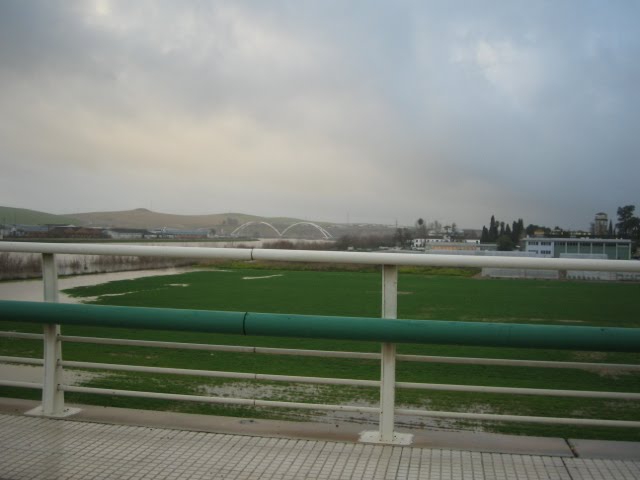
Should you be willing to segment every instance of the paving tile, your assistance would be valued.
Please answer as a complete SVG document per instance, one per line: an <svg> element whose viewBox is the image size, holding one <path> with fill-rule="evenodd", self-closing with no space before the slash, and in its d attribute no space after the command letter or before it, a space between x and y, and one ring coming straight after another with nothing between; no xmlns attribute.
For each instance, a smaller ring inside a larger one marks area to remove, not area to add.
<svg viewBox="0 0 640 480"><path fill-rule="evenodd" d="M197 432L135 426L104 424L0 414L0 478L13 480L42 479L127 479L132 480L155 479L188 479L192 480L233 479L298 480L302 479L375 480L391 479L486 480L575 480L640 480L640 461L626 460L569 458L558 456L523 455L402 446L384 446L330 441L308 440Z"/></svg>

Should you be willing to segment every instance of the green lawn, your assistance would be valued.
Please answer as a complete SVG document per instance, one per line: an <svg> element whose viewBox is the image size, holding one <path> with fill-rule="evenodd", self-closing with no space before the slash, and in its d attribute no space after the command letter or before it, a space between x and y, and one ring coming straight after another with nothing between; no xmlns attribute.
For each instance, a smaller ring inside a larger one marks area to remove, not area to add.
<svg viewBox="0 0 640 480"><path fill-rule="evenodd" d="M245 266L226 271L200 271L180 275L152 277L79 288L67 292L79 297L98 297L92 304L355 316L378 316L380 311L380 272L369 272L249 269ZM640 284L544 281L540 280L493 280L456 276L430 275L418 272L399 275L398 318L640 327L635 299L640 298ZM64 343L64 358L74 360L262 373L372 379L379 378L379 364L374 361L193 351ZM640 392L640 375L636 373L573 370L398 362L398 381L546 388ZM640 402L609 400L398 390L397 403L405 407L547 416L576 416L640 420ZM332 403L378 402L376 389L292 385L263 382L259 390L244 382L186 377L118 373L87 381L89 386L188 393L253 388L253 395L263 398ZM379 351L379 344L364 342L260 337L81 327L63 327L64 334L166 340L186 342L358 351ZM629 363L640 363L640 353L583 352L428 345L398 345L398 353L482 357ZM276 418L299 418L302 413L274 409L264 410L89 395L67 394L69 401L158 409ZM640 440L638 430L579 428L484 423L483 428L493 431L554 436ZM0 351L4 355L41 356L40 342L0 339ZM39 331L41 327L6 323L3 329ZM37 393L3 388L0 395L31 396ZM457 426L474 429L478 425L466 422Z"/></svg>

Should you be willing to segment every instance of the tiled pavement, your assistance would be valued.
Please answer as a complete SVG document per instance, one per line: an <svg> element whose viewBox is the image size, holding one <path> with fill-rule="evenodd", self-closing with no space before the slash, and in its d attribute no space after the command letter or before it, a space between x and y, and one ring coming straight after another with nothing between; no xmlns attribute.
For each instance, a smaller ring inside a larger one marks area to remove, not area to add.
<svg viewBox="0 0 640 480"><path fill-rule="evenodd" d="M640 479L640 461L583 459L579 458L491 453L393 446L382 446L330 441L289 439L175 430L171 429L116 425L0 414L0 479L220 479L261 479L270 480L325 479L468 479L497 480L508 479L591 480L608 479L623 480Z"/></svg>

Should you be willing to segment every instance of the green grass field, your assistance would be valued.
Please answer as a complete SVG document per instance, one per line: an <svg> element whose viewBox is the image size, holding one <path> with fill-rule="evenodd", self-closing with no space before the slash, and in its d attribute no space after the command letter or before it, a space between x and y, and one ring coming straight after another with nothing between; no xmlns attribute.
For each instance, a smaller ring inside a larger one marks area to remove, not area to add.
<svg viewBox="0 0 640 480"><path fill-rule="evenodd" d="M169 276L160 276L79 288L66 292L97 304L352 316L380 316L380 272L365 271L270 270L266 265L252 270L249 265L229 264L227 268ZM640 327L635 298L640 298L640 284L522 280L490 280L470 277L473 272L444 272L458 275L432 275L416 269L399 275L398 318L636 327ZM163 349L66 343L64 347L64 359L186 368L326 377L379 379L379 364L375 361L174 350ZM398 381L630 392L640 392L639 373L574 370L398 362ZM640 402L612 400L397 390L398 405L437 410L640 420ZM113 373L84 382L89 386L184 393L224 395L328 403L378 402L377 389L282 384L157 375ZM62 327L65 334L223 344L379 352L379 344L366 342L278 338L80 327ZM399 353L479 357L626 363L640 364L640 353L617 353L471 347L451 345L407 345L398 345ZM67 393L68 401L130 407L256 417L310 419L305 412L274 409L267 410ZM640 440L639 430L456 422L453 428L482 428L489 431L551 436ZM41 344L33 341L0 339L2 355L41 356ZM33 396L38 392L1 388L0 394L7 396ZM6 323L3 330L39 331L41 327ZM451 428L451 423L434 422L440 428Z"/></svg>

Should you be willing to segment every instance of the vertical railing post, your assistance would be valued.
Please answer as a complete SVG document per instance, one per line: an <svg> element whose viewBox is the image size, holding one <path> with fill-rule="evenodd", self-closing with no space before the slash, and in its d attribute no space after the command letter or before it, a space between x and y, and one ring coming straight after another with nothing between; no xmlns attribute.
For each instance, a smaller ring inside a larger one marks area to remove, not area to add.
<svg viewBox="0 0 640 480"><path fill-rule="evenodd" d="M413 434L400 434L394 431L395 423L395 390L396 358L396 347L394 343L382 343L381 352L380 406L379 431L368 431L361 434L359 441L373 443L396 444L411 444ZM389 319L397 319L397 301L398 269L397 265L382 265L382 300L381 317Z"/></svg>
<svg viewBox="0 0 640 480"><path fill-rule="evenodd" d="M62 415L64 408L64 392L59 390L58 385L62 383L61 348L61 343L59 339L60 325L44 324L44 376L42 396L42 414L48 416ZM54 254L42 254L42 261L44 292L44 302L59 302L59 297L57 267Z"/></svg>
<svg viewBox="0 0 640 480"><path fill-rule="evenodd" d="M45 324L43 328L44 339L43 350L43 359L44 365L43 372L42 405L28 413L36 415L59 417L67 416L76 413L80 409L70 409L64 407L64 392L58 387L63 383L62 352L61 342L59 338L60 332L60 325ZM44 297L44 302L59 302L58 278L55 254L42 253L42 266Z"/></svg>
<svg viewBox="0 0 640 480"><path fill-rule="evenodd" d="M394 429L395 391L395 380L396 346L392 343L383 343L381 349L381 376L380 399L380 421L379 425L380 433L380 442L389 443L393 442ZM383 265L382 270L382 308L381 317L389 319L397 319L397 293L398 271L396 266Z"/></svg>

